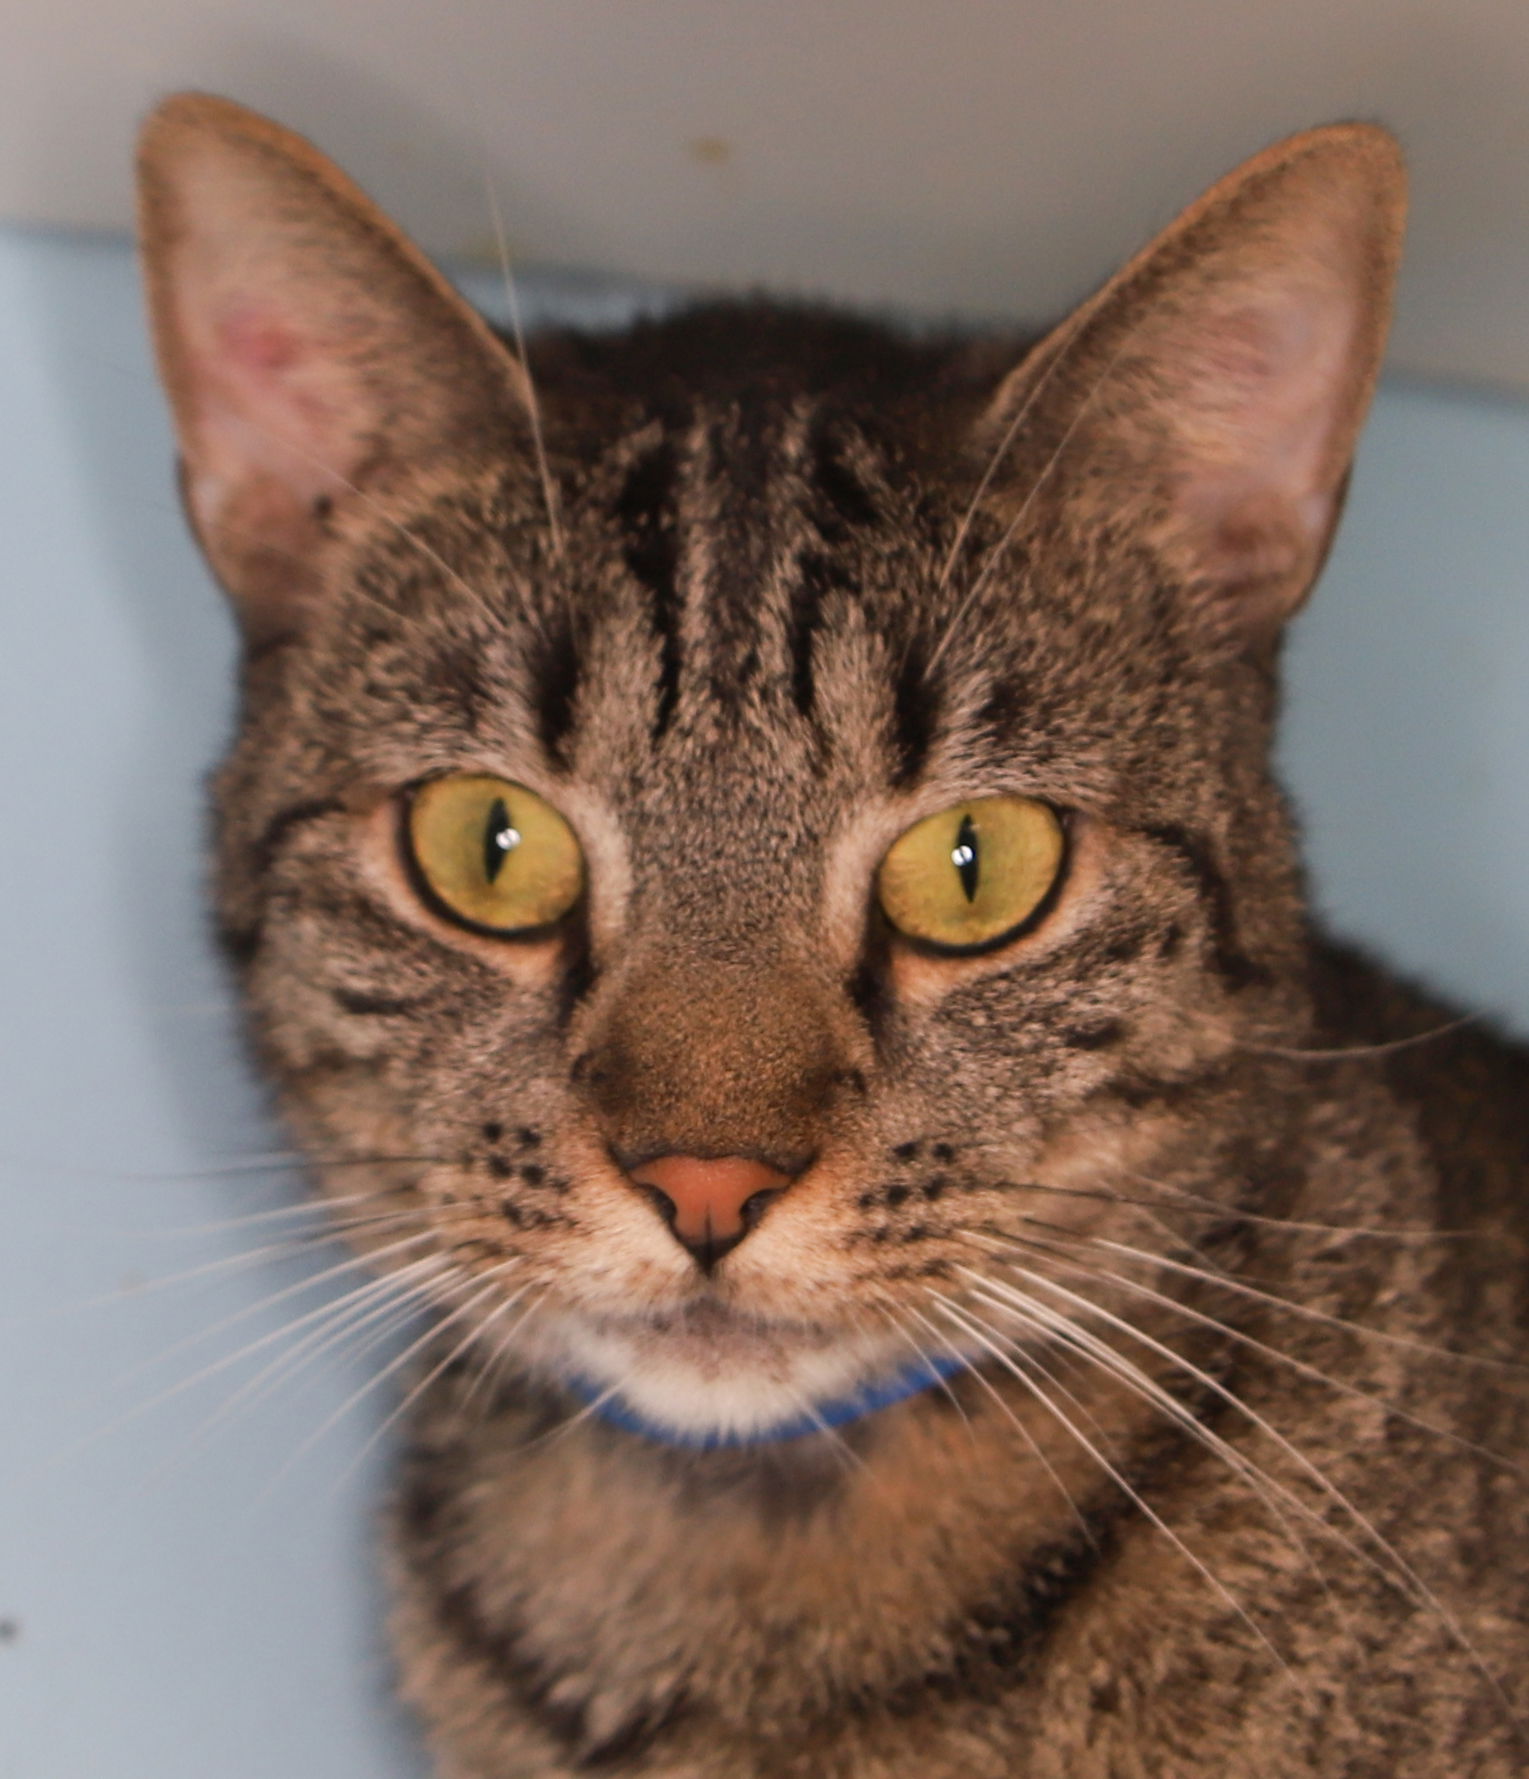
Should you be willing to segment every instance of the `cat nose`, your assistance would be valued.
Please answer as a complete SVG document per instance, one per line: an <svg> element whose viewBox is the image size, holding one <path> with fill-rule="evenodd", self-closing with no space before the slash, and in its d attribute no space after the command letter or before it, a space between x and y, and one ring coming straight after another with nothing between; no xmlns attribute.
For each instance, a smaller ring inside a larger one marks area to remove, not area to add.
<svg viewBox="0 0 1529 1779"><path fill-rule="evenodd" d="M749 1233L771 1201L790 1187L795 1175L746 1156L708 1158L673 1153L645 1161L627 1170L629 1179L652 1197L672 1232L707 1272Z"/></svg>

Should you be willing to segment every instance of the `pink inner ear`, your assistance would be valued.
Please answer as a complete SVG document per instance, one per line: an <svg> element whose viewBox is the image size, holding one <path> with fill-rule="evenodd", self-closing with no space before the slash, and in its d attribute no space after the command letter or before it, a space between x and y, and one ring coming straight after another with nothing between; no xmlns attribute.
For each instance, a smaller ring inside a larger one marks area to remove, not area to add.
<svg viewBox="0 0 1529 1779"><path fill-rule="evenodd" d="M1208 315L1199 339L1198 368L1205 380L1220 382L1230 391L1251 391L1283 378L1307 355L1314 342L1314 318L1305 304L1241 306Z"/></svg>
<svg viewBox="0 0 1529 1779"><path fill-rule="evenodd" d="M1357 320L1352 304L1336 288L1304 283L1272 291L1267 299L1198 315L1195 338L1180 362L1187 375L1176 402L1180 447L1179 502L1231 578L1277 570L1278 557L1297 558L1320 546L1330 522L1343 467L1337 445L1346 436L1350 391L1347 371Z"/></svg>
<svg viewBox="0 0 1529 1779"><path fill-rule="evenodd" d="M203 522L216 522L231 499L258 484L265 489L264 507L280 509L284 495L295 516L306 513L318 497L348 490L359 456L353 385L336 358L276 308L236 297L214 314L191 366L200 450L191 491Z"/></svg>
<svg viewBox="0 0 1529 1779"><path fill-rule="evenodd" d="M216 331L226 363L252 377L272 376L286 371L303 356L303 345L295 331L271 314L263 313L256 308L235 306L226 313Z"/></svg>

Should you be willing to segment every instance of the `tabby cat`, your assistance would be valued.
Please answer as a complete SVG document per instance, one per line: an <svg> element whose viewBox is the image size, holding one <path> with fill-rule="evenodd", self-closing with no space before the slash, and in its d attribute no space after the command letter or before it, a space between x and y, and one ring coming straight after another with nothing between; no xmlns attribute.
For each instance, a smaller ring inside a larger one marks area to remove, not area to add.
<svg viewBox="0 0 1529 1779"><path fill-rule="evenodd" d="M446 1779L541 1779L594 1772L682 1779L1206 1779L1516 1775L1529 1770L1524 1391L1527 1060L1312 931L1288 812L1268 770L1280 632L1323 562L1382 351L1404 204L1398 150L1381 129L1342 124L1281 142L1225 179L1039 343L916 339L851 317L763 302L705 304L618 335L538 338L528 366L313 147L225 100L183 94L156 111L142 140L142 227L155 338L179 433L186 508L245 634L241 721L215 790L217 916L279 1104L382 1291L433 1309L390 1521L398 1665Z"/></svg>

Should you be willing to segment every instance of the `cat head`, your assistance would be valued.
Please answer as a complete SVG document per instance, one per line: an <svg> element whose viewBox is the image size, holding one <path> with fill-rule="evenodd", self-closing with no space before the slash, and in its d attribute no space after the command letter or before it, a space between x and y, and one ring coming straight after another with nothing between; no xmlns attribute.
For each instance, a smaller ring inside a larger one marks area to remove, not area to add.
<svg viewBox="0 0 1529 1779"><path fill-rule="evenodd" d="M242 722L217 788L217 901L265 1063L326 1187L355 1206L357 1237L481 1346L698 1440L776 1428L973 1341L961 1307L1001 1243L1022 1240L1044 1274L1048 1243L1108 1238L1153 1180L1217 1203L1244 1194L1271 1121L1258 1047L1300 1037L1307 939L1297 860L1268 761L1277 637L1323 561L1382 350L1404 201L1396 145L1377 128L1339 125L1284 141L1221 182L1039 344L927 343L838 316L761 304L705 306L612 338L547 337L527 367L352 184L302 140L224 100L184 95L149 120L141 153L142 236L156 343L179 434L186 508L247 638Z"/></svg>

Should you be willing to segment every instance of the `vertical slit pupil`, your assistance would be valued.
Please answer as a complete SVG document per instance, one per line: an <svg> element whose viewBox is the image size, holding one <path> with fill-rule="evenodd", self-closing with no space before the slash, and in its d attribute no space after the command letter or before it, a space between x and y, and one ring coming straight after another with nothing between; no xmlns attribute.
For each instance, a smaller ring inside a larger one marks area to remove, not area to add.
<svg viewBox="0 0 1529 1779"><path fill-rule="evenodd" d="M956 841L950 859L957 870L968 904L975 900L980 878L977 829L969 813L963 815L957 832Z"/></svg>
<svg viewBox="0 0 1529 1779"><path fill-rule="evenodd" d="M484 868L487 881L491 884L496 881L510 852L521 843L522 836L512 824L505 800L496 797L489 811L484 834Z"/></svg>

